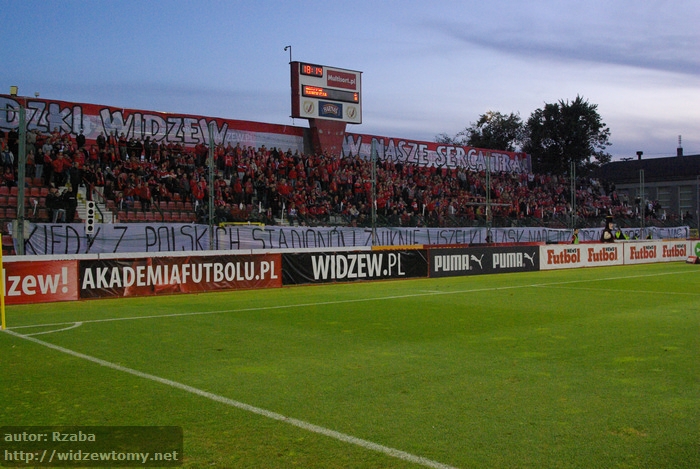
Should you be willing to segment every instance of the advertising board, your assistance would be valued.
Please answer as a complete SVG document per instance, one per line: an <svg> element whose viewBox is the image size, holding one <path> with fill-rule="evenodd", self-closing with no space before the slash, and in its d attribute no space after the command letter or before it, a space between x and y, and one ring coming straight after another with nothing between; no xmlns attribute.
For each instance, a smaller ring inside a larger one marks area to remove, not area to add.
<svg viewBox="0 0 700 469"><path fill-rule="evenodd" d="M384 250L380 251L348 252L323 252L288 254L283 254L282 259L283 285L297 284L341 282L364 280L397 279L427 277L427 251L421 250L393 251Z"/></svg>
<svg viewBox="0 0 700 469"><path fill-rule="evenodd" d="M533 271L539 270L539 246L528 246L456 248L441 248L429 250L430 266L430 277L444 277L499 273Z"/></svg>

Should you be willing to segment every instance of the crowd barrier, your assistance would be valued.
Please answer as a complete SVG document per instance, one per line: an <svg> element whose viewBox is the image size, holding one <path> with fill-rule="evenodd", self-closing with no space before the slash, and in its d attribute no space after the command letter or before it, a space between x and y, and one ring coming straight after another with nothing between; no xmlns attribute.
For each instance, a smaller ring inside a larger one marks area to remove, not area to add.
<svg viewBox="0 0 700 469"><path fill-rule="evenodd" d="M217 251L210 254L201 251L155 254L88 254L68 256L14 256L6 258L3 264L4 292L6 305L123 297L245 289L277 288L288 285L474 275L500 273L663 262L685 261L692 256L700 256L700 242L696 240L648 240L611 243L557 244L532 243L505 245L481 245L471 246L445 245L348 248L284 250Z"/></svg>

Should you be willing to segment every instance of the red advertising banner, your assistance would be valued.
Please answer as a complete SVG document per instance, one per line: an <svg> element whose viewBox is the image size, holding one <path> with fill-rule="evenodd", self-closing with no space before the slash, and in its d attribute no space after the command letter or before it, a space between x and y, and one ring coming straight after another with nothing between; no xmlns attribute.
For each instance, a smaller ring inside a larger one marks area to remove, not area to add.
<svg viewBox="0 0 700 469"><path fill-rule="evenodd" d="M5 303L10 305L78 300L78 261L34 261L4 262L3 267L3 274L5 281Z"/></svg>
<svg viewBox="0 0 700 469"><path fill-rule="evenodd" d="M80 299L93 298L143 296L178 293L196 293L219 290L270 288L282 287L282 262L281 253L267 255L241 255L219 256L164 257L104 260L82 260L79 265Z"/></svg>

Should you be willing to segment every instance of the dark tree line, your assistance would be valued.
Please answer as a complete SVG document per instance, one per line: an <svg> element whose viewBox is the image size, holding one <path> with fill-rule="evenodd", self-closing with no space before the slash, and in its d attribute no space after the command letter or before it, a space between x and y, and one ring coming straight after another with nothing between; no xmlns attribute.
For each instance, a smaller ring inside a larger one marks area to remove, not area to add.
<svg viewBox="0 0 700 469"><path fill-rule="evenodd" d="M507 115L491 111L481 115L479 119L453 137L443 134L436 136L436 142L507 151L522 151L531 155L534 173L567 174L574 162L577 173L582 174L593 168L609 162L612 156L604 150L609 146L610 130L603 121L597 110L597 105L590 103L580 96L571 102L562 100L556 103L545 103L544 107L533 112L525 123L518 114L511 113Z"/></svg>

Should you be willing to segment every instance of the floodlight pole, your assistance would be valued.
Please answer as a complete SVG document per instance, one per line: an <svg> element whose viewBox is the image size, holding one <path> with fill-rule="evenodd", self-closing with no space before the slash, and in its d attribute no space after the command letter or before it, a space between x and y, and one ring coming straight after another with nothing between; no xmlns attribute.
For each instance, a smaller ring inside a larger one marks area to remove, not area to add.
<svg viewBox="0 0 700 469"><path fill-rule="evenodd" d="M486 217L487 237L486 235L487 242L491 242L491 228L492 224L491 201L491 153L487 151L486 156Z"/></svg>
<svg viewBox="0 0 700 469"><path fill-rule="evenodd" d="M213 221L214 213L214 159L215 155L214 146L215 145L213 127L214 122L210 122L208 127L209 133L209 147L208 170L208 187L209 191L208 204L208 217L210 237L209 249L214 251L214 225Z"/></svg>
<svg viewBox="0 0 700 469"><path fill-rule="evenodd" d="M17 86L11 86L11 96L16 99L19 107L18 112L8 107L2 110L6 113L8 122L10 112L17 112L19 117L18 128L19 139L18 146L18 155L15 155L18 163L18 173L17 182L18 192L16 212L17 216L16 223L17 255L25 255L25 249L24 225L25 219L25 195L26 159L26 135L27 131L26 116L26 98L17 96Z"/></svg>
<svg viewBox="0 0 700 469"><path fill-rule="evenodd" d="M576 219L577 215L576 200L576 169L574 160L572 159L570 168L571 184L571 228L573 231L576 227Z"/></svg>
<svg viewBox="0 0 700 469"><path fill-rule="evenodd" d="M26 112L24 104L20 103L19 112L19 138L18 161L18 192L17 221L18 255L25 255L24 236L25 210L25 188L26 166L27 157L26 152Z"/></svg>
<svg viewBox="0 0 700 469"><path fill-rule="evenodd" d="M377 235L376 231L377 211L377 198L376 175L377 153L374 138L371 145L371 187L372 191L371 198L371 212L372 246L376 245L376 239Z"/></svg>
<svg viewBox="0 0 700 469"><path fill-rule="evenodd" d="M646 209L645 192L645 181L644 170L640 168L640 221L640 238L645 239L646 237L644 233L645 231L645 213Z"/></svg>
<svg viewBox="0 0 700 469"><path fill-rule="evenodd" d="M19 119L18 128L19 140L17 160L18 162L18 181L17 226L17 234L18 243L17 255L25 255L24 244L25 240L24 235L25 210L24 210L26 158L26 110L25 112L26 99L20 100L17 96L17 86L11 86L11 96L18 99L19 109ZM0 248L0 330L6 330L5 298L5 270L3 265L2 246ZM7 113L6 118L9 122L9 113L12 112L9 107L3 110Z"/></svg>

